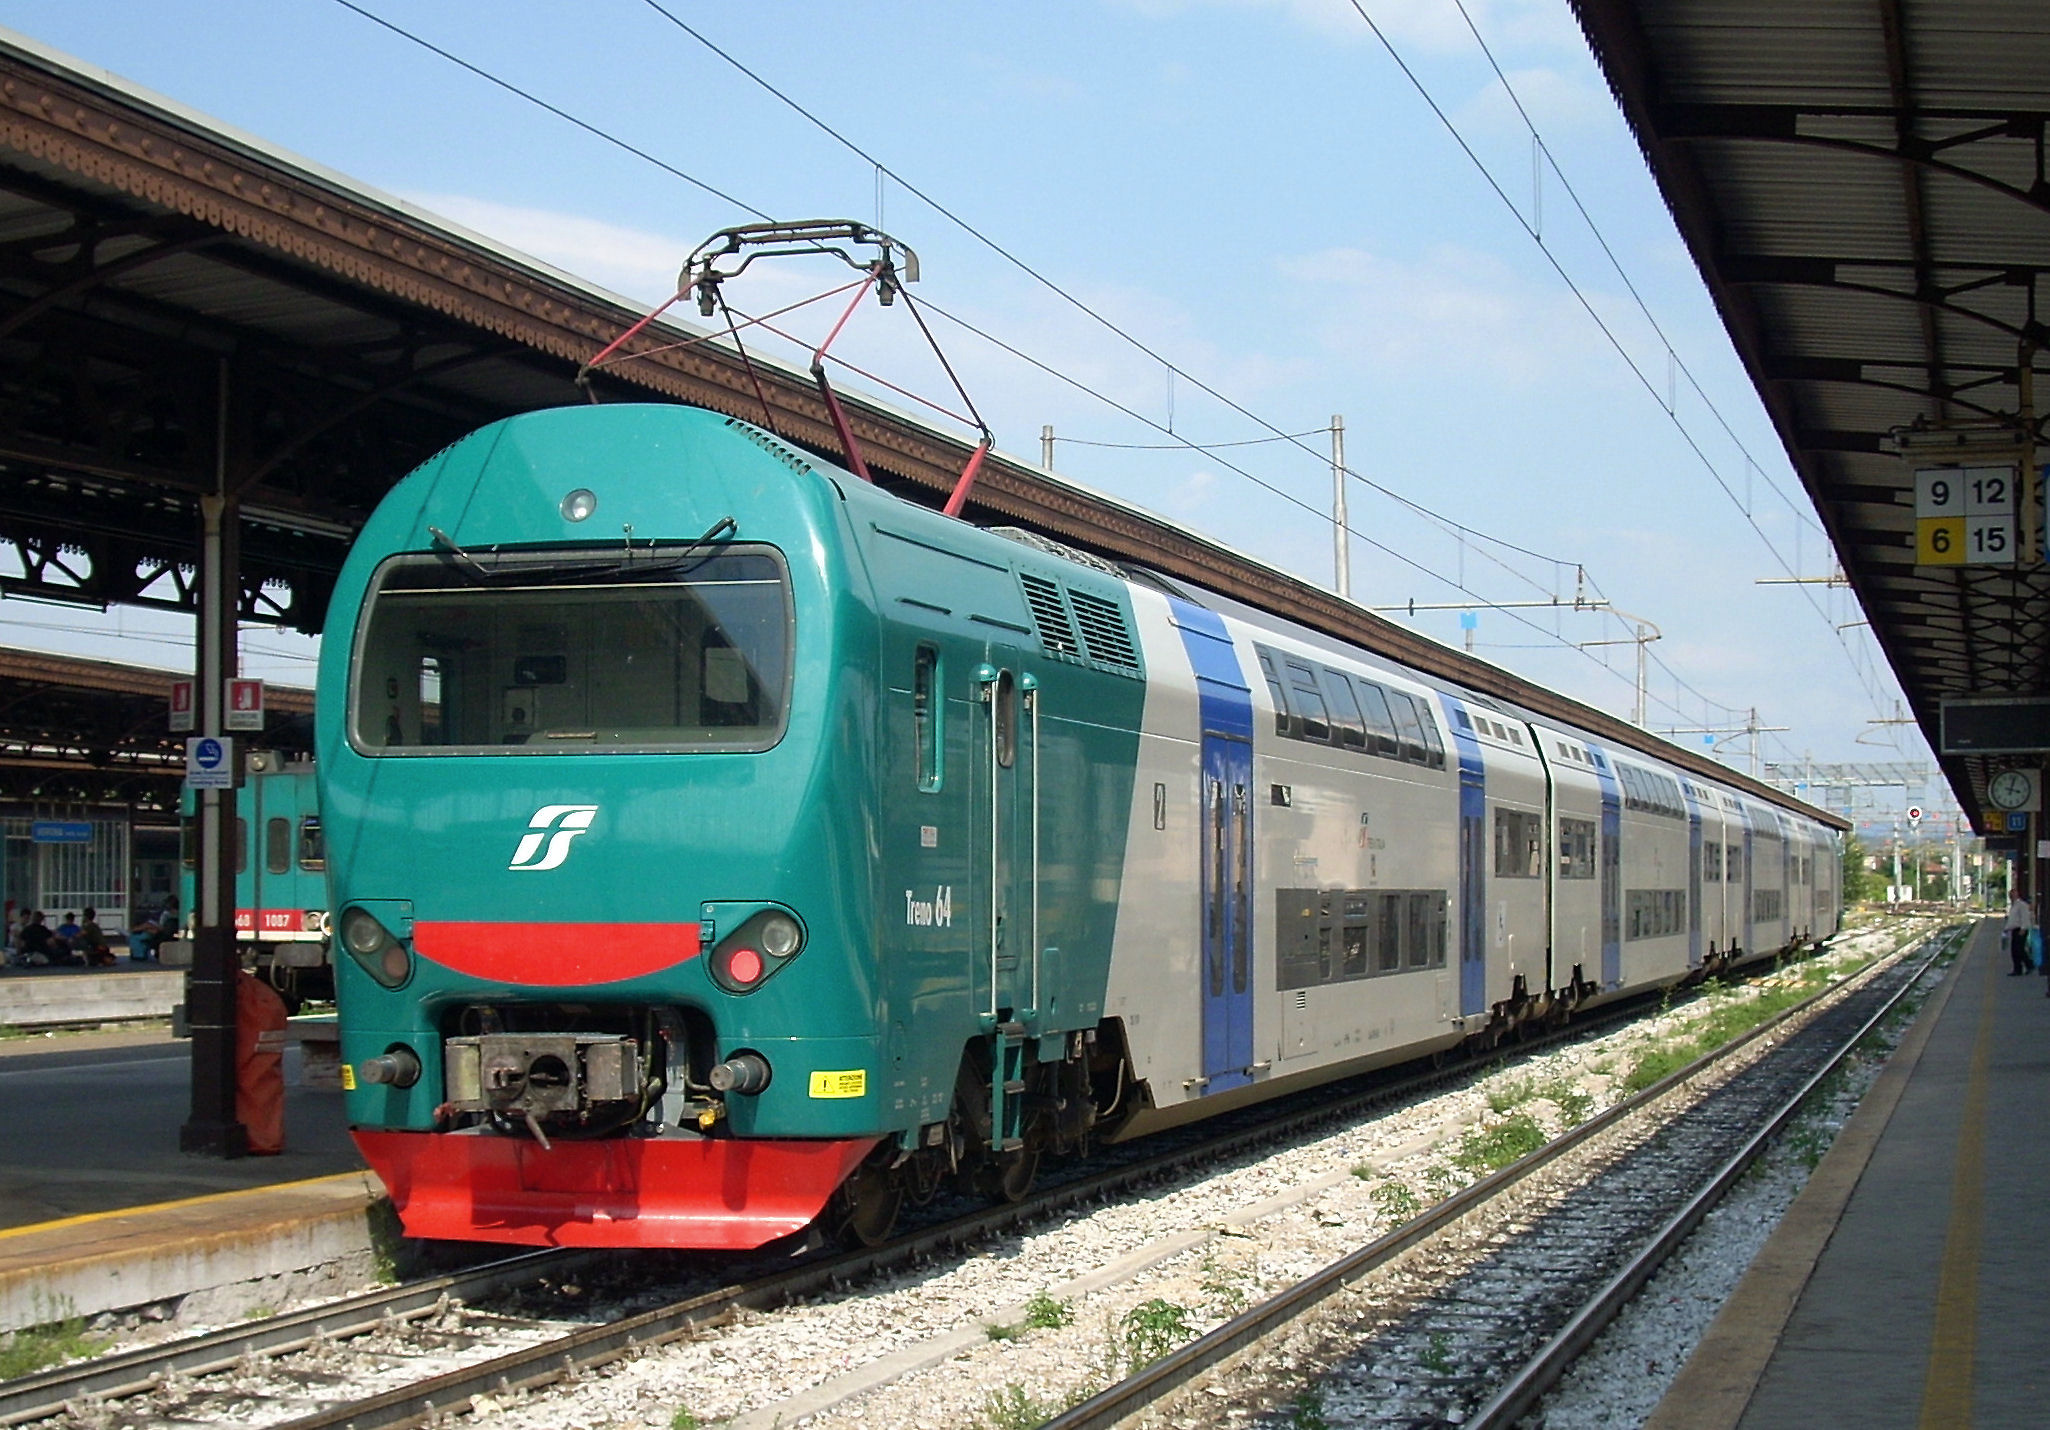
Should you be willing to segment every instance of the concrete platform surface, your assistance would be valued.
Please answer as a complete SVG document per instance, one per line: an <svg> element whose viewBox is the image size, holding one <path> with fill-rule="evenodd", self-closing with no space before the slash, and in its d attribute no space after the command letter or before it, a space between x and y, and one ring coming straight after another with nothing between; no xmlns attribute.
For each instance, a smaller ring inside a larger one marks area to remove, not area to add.
<svg viewBox="0 0 2050 1430"><path fill-rule="evenodd" d="M2042 1323L2050 1287L2050 1231L2041 1218L2050 1181L2050 1005L2042 977L2011 977L1995 920L1985 920L1651 1418L1649 1430L1816 1430L1820 1427L2050 1426L2050 1359L2042 1351Z"/></svg>
<svg viewBox="0 0 2050 1430"><path fill-rule="evenodd" d="M22 968L0 965L0 1026L19 1029L146 1019L167 1019L184 997L184 971L147 964L134 964L125 959L108 968Z"/></svg>
<svg viewBox="0 0 2050 1430"><path fill-rule="evenodd" d="M314 1269L352 1262L365 1275L373 1254L370 1207L383 1191L373 1174L363 1171L173 1201L146 1207L93 1213L0 1231L0 1331L178 1300L200 1293L217 1294L244 1287L241 1296L221 1302L228 1315L263 1302L280 1279Z"/></svg>
<svg viewBox="0 0 2050 1430"><path fill-rule="evenodd" d="M14 1227L364 1169L347 1132L338 1093L294 1086L298 1049L287 1051L286 1149L283 1155L224 1161L186 1155L178 1150L179 1129L189 1115L191 1044L159 1032L113 1032L0 1040L0 1227Z"/></svg>

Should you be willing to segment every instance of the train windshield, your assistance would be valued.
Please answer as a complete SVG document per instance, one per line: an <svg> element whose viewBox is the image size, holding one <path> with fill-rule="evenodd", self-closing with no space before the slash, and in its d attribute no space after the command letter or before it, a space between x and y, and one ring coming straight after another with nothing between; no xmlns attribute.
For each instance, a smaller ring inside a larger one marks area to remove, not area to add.
<svg viewBox="0 0 2050 1430"><path fill-rule="evenodd" d="M359 627L353 661L349 723L352 742L365 753L523 755L541 753L768 749L780 738L786 720L793 626L787 571L771 547L656 548L620 553L447 553L394 557L379 568Z"/></svg>

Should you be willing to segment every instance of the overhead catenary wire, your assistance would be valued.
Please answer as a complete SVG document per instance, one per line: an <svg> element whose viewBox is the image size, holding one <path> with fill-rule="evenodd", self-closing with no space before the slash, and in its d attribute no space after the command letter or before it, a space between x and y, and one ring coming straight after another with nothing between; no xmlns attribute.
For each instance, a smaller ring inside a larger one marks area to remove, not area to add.
<svg viewBox="0 0 2050 1430"><path fill-rule="evenodd" d="M1316 433L1291 434L1194 375L1143 340L1096 309L911 181L669 9L661 0L643 0L647 7L834 141L1010 265L1168 371L1169 419L1165 430L1173 431L1173 399L1175 379L1183 379L1216 401L1272 434L1272 440L1288 442L1322 462L1325 456L1304 444L1302 438ZM1349 474L1369 488L1423 516L1469 536L1542 560L1556 560L1509 540L1469 526L1354 470Z"/></svg>
<svg viewBox="0 0 2050 1430"><path fill-rule="evenodd" d="M1192 375L1117 324L1096 311L870 155L699 34L654 0L646 0L649 6L867 162L986 247L1174 375L1183 378L1221 404L1272 434L1272 440L1290 443L1322 463L1326 455L1302 444L1305 434L1289 433ZM765 211L738 199L640 147L390 21L351 0L335 0L340 6L586 133L758 218L770 219ZM1209 447L1179 438L1179 434L971 323L925 300L922 306L1013 357L1162 434L1176 439L1181 448L1211 456ZM1603 659L1475 591L1459 579L1434 570L1401 551L1348 525L1347 531L1372 548L1420 574L1470 598L1477 609L1498 611L1563 647L1576 652L1621 681L1630 682ZM1349 468L1352 478L1453 533L1555 564L1580 565L1538 553L1455 520ZM1325 523L1331 519L1329 513L1239 466L1219 457L1218 464ZM1545 586L1486 551L1477 551L1479 555L1536 590L1546 590ZM1659 696L1656 703L1679 714L1688 713ZM1574 289L1585 308L1588 301ZM1604 328L1614 346L1616 337Z"/></svg>
<svg viewBox="0 0 2050 1430"><path fill-rule="evenodd" d="M1749 503L1739 499L1720 470L1671 406L1661 400L1656 386L1532 224L1481 159L1448 114L1365 7L1361 0L1348 1L1404 76L1544 258L1641 385L1666 412L1676 431L1717 485L1732 502L1773 559L1788 576L1799 576L1750 511ZM1851 647L1812 594L1802 587L1802 595L1831 631L1875 708L1883 702L1882 694L1870 684L1865 670L1851 652Z"/></svg>
<svg viewBox="0 0 2050 1430"><path fill-rule="evenodd" d="M1467 26L1533 141L1534 151L1557 178L1590 233L1654 334L1667 356L1751 468L1766 477L1767 487L1784 503L1797 522L1820 532L1820 523L1782 490L1756 459L1677 350L1549 146L1468 9L1465 0L1453 0ZM1534 196L1531 235L1535 242L1543 243L1541 221ZM1665 404L1670 414L1673 405L1670 400Z"/></svg>
<svg viewBox="0 0 2050 1430"><path fill-rule="evenodd" d="M1290 434L1185 372L1155 350L1101 314L875 158L664 7L649 0L650 8L876 169L879 176L892 179L947 220L1043 286L1168 370L1171 376L1180 375L1217 400L1272 433L1273 441L1288 442L1321 461L1325 457L1303 444L1304 434ZM761 219L771 217L763 210L734 197L640 147L350 0L335 0L340 6L585 132ZM1555 564L1571 564L1462 523L1348 467L1348 476L1451 533ZM1476 553L1531 589L1553 594L1541 583L1487 551Z"/></svg>

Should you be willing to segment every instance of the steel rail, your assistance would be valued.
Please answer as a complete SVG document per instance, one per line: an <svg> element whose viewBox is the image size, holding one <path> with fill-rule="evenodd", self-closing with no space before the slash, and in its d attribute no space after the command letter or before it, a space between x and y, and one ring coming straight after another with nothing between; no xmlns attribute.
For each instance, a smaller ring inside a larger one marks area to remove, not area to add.
<svg viewBox="0 0 2050 1430"><path fill-rule="evenodd" d="M1837 1071L1854 1049L1890 1016L1954 939L1945 939L1921 967L1872 1014L1784 1104L1652 1238L1568 1322L1566 1326L1463 1423L1472 1430L1504 1430L1514 1424L1577 1360L1801 1110L1822 1083Z"/></svg>
<svg viewBox="0 0 2050 1430"><path fill-rule="evenodd" d="M116 1353L0 1384L0 1425L11 1426L50 1417L89 1397L116 1398L147 1392L174 1374L201 1375L241 1365L248 1356L284 1354L330 1340L367 1333L387 1324L426 1317L451 1300L469 1301L503 1293L553 1271L578 1269L595 1258L596 1252L546 1250L525 1253L452 1273L380 1289L308 1309L169 1343Z"/></svg>
<svg viewBox="0 0 2050 1430"><path fill-rule="evenodd" d="M1764 1036L1876 975L1883 963L1877 962L1855 978L1825 989L1770 1018L1508 1166L1463 1189L1420 1216L1333 1263L1103 1391L1045 1422L1040 1430L1105 1430L1168 1395L1237 1353L1265 1339L1332 1296L1421 1243L1426 1242L1567 1153L1634 1116ZM1944 951L1938 948L1881 1012L1889 1011ZM1870 1021L1831 1062L1831 1067L1874 1025ZM1947 937L1947 930L1924 939L1922 947ZM1804 1098L1814 1085L1813 1079L1801 1093ZM1481 1423L1471 1419L1462 1424L1473 1428Z"/></svg>
<svg viewBox="0 0 2050 1430"><path fill-rule="evenodd" d="M282 1355L431 1314L447 1299L474 1301L513 1290L553 1271L579 1269L601 1253L551 1249L527 1253L460 1272L377 1290L267 1320L106 1356L0 1383L0 1427L31 1422L61 1413L66 1405L94 1397L111 1399L146 1393L172 1374L203 1375L242 1365L250 1355ZM1456 1080L1473 1070L1464 1065L1414 1074L1261 1124L1147 1156L1084 1178L1044 1189L1015 1205L962 1216L882 1247L836 1257L816 1269L821 1283L881 1269L999 1231L1009 1226L1170 1174L1189 1161L1226 1156ZM676 1335L708 1323L705 1307L719 1303L726 1313L742 1305L749 1283L732 1285L668 1308L684 1316ZM1576 1036L1628 1015L1630 1003L1608 1005L1547 1037ZM803 1294L802 1286L778 1283L780 1296ZM1543 1045L1535 1038L1524 1049Z"/></svg>
<svg viewBox="0 0 2050 1430"><path fill-rule="evenodd" d="M1015 1204L963 1214L876 1247L832 1256L721 1288L609 1325L592 1327L363 1401L291 1422L283 1430L347 1427L391 1430L466 1404L469 1395L545 1385L610 1359L721 1323L738 1310L771 1306L848 1279L910 1263L1090 1200L1129 1190L1196 1164L1230 1156L1468 1077L1480 1064L1478 1060L1387 1079L1345 1096L1142 1157L1038 1191ZM172 1374L201 1375L239 1366L255 1355L278 1356L431 1314L448 1299L472 1302L525 1285L551 1272L580 1269L602 1253L551 1248L172 1343L122 1352L0 1384L0 1427L58 1415L68 1402L144 1394ZM1613 1002L1515 1046L1517 1054L1629 1019L1646 999L1640 997ZM1663 1083L1632 1100L1632 1106L1659 1094Z"/></svg>
<svg viewBox="0 0 2050 1430"><path fill-rule="evenodd" d="M1470 1065L1433 1069L1218 1136L1209 1137L1039 1191L1015 1204L970 1212L872 1248L832 1256L757 1279L720 1288L616 1322L591 1327L361 1400L287 1422L275 1430L398 1430L466 1407L472 1396L531 1390L569 1379L609 1361L725 1323L742 1309L766 1309L876 1271L907 1265L1078 1204L1151 1182L1191 1165L1210 1162L1465 1076L1474 1069ZM1623 1000L1522 1046L1525 1051L1630 1016L1641 1000Z"/></svg>

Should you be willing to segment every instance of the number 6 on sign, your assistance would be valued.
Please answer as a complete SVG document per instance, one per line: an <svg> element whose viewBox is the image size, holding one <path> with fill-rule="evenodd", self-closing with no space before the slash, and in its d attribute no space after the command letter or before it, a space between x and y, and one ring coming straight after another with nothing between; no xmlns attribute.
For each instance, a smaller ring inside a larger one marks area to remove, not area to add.
<svg viewBox="0 0 2050 1430"><path fill-rule="evenodd" d="M1918 520L1916 524L1916 565L1958 565L1966 562L1966 520L1961 516Z"/></svg>

